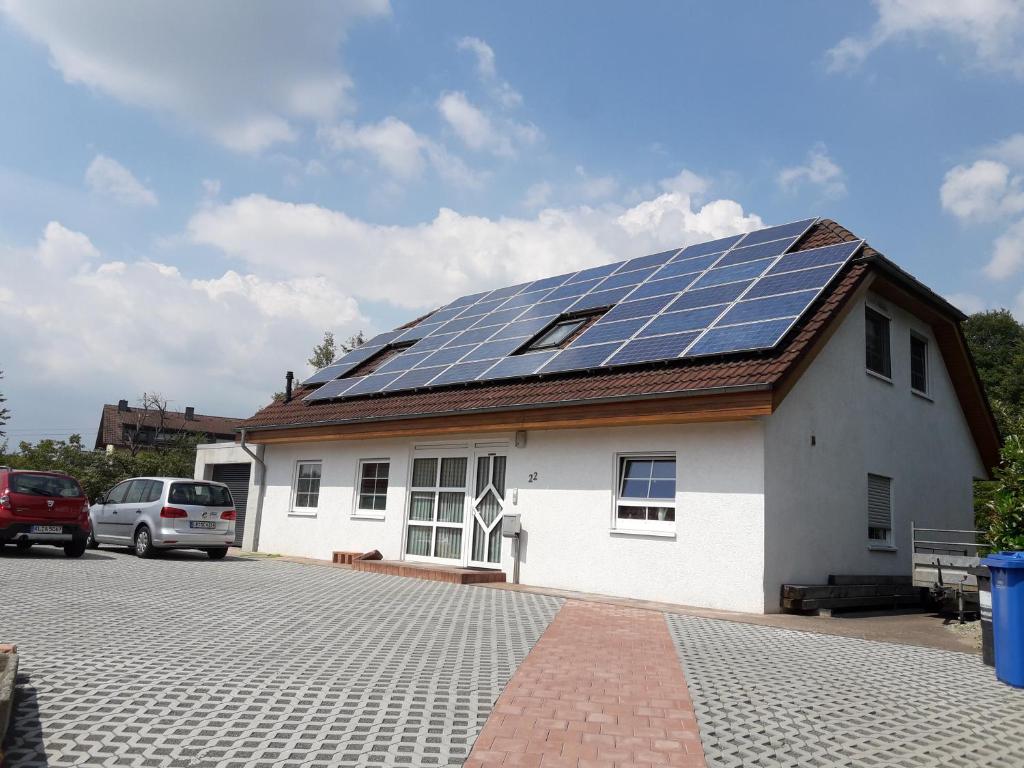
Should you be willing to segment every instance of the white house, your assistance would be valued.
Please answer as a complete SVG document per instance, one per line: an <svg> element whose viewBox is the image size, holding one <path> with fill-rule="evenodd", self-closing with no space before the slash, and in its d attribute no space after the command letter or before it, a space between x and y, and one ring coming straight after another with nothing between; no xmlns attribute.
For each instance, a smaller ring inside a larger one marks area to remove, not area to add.
<svg viewBox="0 0 1024 768"><path fill-rule="evenodd" d="M833 221L808 221L467 297L375 340L302 384L288 401L271 404L243 423L242 444L266 469L253 472L245 545L255 550L329 559L334 551L379 551L387 558L514 572L512 539L501 538L501 515L520 514L519 577L526 584L757 613L778 611L782 583L822 583L831 574L909 574L911 521L934 528L972 528L972 482L997 462L998 434L959 327L964 315ZM581 283L594 301L578 300Z"/></svg>

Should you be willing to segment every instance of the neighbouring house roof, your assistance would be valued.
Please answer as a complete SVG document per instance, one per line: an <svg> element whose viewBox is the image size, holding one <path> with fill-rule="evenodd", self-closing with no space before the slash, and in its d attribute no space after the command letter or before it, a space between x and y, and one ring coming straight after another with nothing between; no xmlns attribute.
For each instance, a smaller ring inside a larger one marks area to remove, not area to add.
<svg viewBox="0 0 1024 768"><path fill-rule="evenodd" d="M144 429L156 429L160 422L159 413L129 406L121 410L118 405L104 404L95 445L97 449L110 445L121 447L126 445L124 437L125 430ZM232 439L243 423L243 419L194 413L191 418L186 418L186 412L168 411L164 414L163 430L167 433L183 432L197 434L204 434L210 437Z"/></svg>
<svg viewBox="0 0 1024 768"><path fill-rule="evenodd" d="M308 439L316 429L379 422L424 422L472 414L574 407L584 419L584 406L620 402L640 402L658 398L705 397L758 392L769 412L778 405L848 310L852 298L867 285L909 309L933 326L936 338L982 456L988 467L998 462L999 439L996 426L959 326L965 315L865 243L859 255L850 262L783 341L772 350L705 358L679 359L617 369L578 371L507 381L467 383L427 390L394 392L341 400L303 402L311 388L299 386L290 402L275 401L241 423L254 441L273 440L269 433L281 431L280 441L287 431ZM860 239L838 223L825 219L818 221L791 251L800 251Z"/></svg>

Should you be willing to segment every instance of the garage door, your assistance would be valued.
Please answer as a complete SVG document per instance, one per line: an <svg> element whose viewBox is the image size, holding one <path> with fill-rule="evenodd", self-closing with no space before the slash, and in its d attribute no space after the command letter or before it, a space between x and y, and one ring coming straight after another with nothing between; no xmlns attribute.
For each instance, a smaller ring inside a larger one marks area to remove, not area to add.
<svg viewBox="0 0 1024 768"><path fill-rule="evenodd" d="M250 479L251 465L244 463L234 463L232 464L217 464L213 466L212 480L226 484L231 492L237 514L234 545L241 546L243 541L247 502Z"/></svg>

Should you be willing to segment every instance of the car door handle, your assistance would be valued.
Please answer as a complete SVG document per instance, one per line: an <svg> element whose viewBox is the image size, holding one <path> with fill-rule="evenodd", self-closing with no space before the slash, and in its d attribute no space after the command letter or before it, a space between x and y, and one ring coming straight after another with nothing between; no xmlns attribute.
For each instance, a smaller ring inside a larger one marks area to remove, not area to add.
<svg viewBox="0 0 1024 768"><path fill-rule="evenodd" d="M117 515L118 514L117 510L113 510L112 513L113 515Z"/></svg>
<svg viewBox="0 0 1024 768"><path fill-rule="evenodd" d="M137 509L136 511L135 509L135 514L141 514L142 509Z"/></svg>

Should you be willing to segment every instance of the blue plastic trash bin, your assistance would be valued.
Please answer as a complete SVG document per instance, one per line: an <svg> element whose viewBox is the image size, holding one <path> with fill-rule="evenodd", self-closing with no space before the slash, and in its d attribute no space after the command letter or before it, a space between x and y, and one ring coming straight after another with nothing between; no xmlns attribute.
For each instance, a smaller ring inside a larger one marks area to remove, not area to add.
<svg viewBox="0 0 1024 768"><path fill-rule="evenodd" d="M1024 688L1024 552L1002 552L985 558L981 563L991 570L992 620L996 675L998 679L1014 687Z"/></svg>

